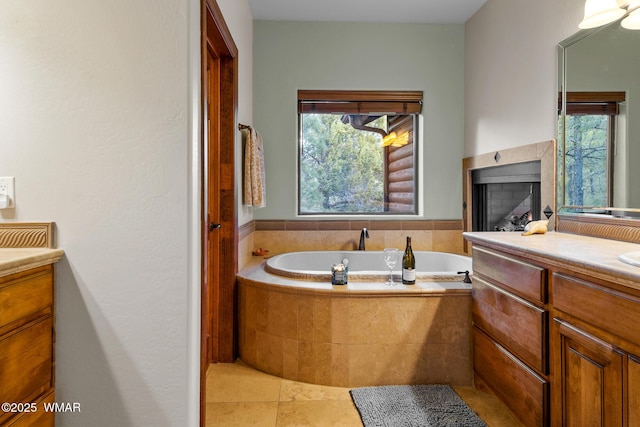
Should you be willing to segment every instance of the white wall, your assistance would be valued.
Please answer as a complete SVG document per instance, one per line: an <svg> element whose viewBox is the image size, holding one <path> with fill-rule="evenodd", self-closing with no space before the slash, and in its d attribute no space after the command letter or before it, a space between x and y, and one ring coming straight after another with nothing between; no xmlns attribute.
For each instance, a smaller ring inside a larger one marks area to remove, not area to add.
<svg viewBox="0 0 640 427"><path fill-rule="evenodd" d="M54 220L57 225L57 245L66 251L56 270L56 401L81 403L82 413L58 414L57 426L197 426L199 306L198 177L200 155L197 142L199 107L199 4L198 0L82 1L59 0L55 5L41 0L0 2L0 176L16 176L16 211L2 211L2 221ZM240 119L250 121L252 104L251 92L252 20L246 0L218 0L240 52Z"/></svg>
<svg viewBox="0 0 640 427"><path fill-rule="evenodd" d="M558 43L578 31L577 25L582 19L584 8L584 0L539 0L535 1L490 0L465 24L465 157L557 138L557 66L556 47Z"/></svg>
<svg viewBox="0 0 640 427"><path fill-rule="evenodd" d="M399 90L424 90L421 151L423 159L420 199L424 204L424 219L461 219L462 182L460 168L463 150L464 26L457 25L374 24L256 21L254 28L254 121L264 140L267 191L266 207L253 211L256 219L291 219L296 217L297 147L297 89Z"/></svg>

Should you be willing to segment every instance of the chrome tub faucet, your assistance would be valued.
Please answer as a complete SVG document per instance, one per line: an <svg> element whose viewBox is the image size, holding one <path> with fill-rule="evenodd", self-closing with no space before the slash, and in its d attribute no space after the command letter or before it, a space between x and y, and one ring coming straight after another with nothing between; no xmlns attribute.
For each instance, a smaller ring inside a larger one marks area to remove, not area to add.
<svg viewBox="0 0 640 427"><path fill-rule="evenodd" d="M360 239L359 243L358 250L364 251L365 249L365 238L369 238L369 236L367 228L363 228L360 235Z"/></svg>

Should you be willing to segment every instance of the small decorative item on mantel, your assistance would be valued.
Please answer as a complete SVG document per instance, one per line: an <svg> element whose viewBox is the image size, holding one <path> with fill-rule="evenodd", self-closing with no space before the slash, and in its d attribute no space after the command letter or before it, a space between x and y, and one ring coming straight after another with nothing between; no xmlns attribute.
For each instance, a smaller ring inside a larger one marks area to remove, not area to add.
<svg viewBox="0 0 640 427"><path fill-rule="evenodd" d="M526 236L536 234L544 234L547 232L549 220L540 220L536 221L529 222L525 227L525 232L522 233L523 236Z"/></svg>

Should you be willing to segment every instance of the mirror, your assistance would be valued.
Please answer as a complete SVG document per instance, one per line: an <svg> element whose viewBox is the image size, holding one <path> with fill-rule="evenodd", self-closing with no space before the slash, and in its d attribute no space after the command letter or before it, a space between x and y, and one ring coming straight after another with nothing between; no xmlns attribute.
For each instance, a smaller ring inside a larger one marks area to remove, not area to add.
<svg viewBox="0 0 640 427"><path fill-rule="evenodd" d="M640 218L640 31L623 29L618 21L606 26L590 30L583 30L559 44L558 53L559 76L558 87L560 92L559 101L557 177L558 213L594 213Z"/></svg>

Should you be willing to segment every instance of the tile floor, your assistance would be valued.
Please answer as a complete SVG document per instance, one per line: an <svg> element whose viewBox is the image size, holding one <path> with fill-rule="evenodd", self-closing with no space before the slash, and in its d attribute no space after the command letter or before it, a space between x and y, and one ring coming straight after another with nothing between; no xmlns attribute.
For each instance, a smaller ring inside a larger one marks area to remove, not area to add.
<svg viewBox="0 0 640 427"><path fill-rule="evenodd" d="M239 360L232 364L211 364L207 372L206 409L207 427L220 426L228 427L241 426L264 426L275 427L294 426L335 427L339 426L354 427L362 426L359 415L349 395L349 388L322 386L282 379L256 370ZM496 398L469 387L454 387L455 390L480 417L491 427L521 426Z"/></svg>

